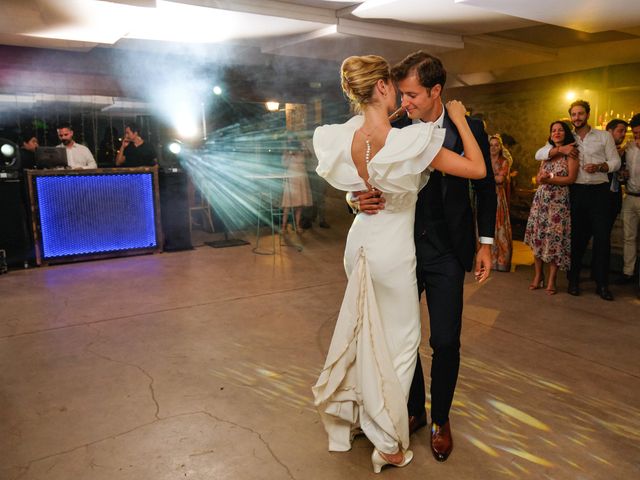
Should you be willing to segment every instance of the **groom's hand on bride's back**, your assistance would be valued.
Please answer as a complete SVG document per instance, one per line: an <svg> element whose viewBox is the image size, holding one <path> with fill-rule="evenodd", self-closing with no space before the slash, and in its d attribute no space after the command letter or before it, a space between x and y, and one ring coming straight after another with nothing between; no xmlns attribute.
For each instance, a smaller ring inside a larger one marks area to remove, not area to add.
<svg viewBox="0 0 640 480"><path fill-rule="evenodd" d="M380 191L376 190L366 190L368 191L353 192L350 203L354 211L363 212L367 214L377 214L379 211L384 209L385 199Z"/></svg>

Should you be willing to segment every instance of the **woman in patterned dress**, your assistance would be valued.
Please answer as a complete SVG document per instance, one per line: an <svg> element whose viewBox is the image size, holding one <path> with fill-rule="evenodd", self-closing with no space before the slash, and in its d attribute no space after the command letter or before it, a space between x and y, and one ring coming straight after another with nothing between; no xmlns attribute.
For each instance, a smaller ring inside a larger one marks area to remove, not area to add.
<svg viewBox="0 0 640 480"><path fill-rule="evenodd" d="M511 155L504 146L500 135L496 134L490 137L490 150L491 160L496 187L497 200L496 221L494 240L491 248L492 260L492 270L509 272L511 268L512 246L512 232L509 214L509 208L506 187L510 180Z"/></svg>
<svg viewBox="0 0 640 480"><path fill-rule="evenodd" d="M534 290L544 286L543 263L549 264L549 273L546 291L550 296L556 293L556 279L558 269L565 271L570 268L571 242L571 230L569 185L576 181L580 161L560 152L553 157L542 162L537 177L538 189L534 196L525 232L525 243L532 248L534 256L534 278L528 289ZM574 145L575 140L569 127L564 121L554 121L550 126L549 143L554 146Z"/></svg>

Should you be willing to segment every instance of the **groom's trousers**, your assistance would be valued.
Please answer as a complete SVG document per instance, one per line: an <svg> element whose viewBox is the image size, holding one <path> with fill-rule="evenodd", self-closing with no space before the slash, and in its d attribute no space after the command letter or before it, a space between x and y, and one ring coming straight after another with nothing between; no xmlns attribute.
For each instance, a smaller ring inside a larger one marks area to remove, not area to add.
<svg viewBox="0 0 640 480"><path fill-rule="evenodd" d="M465 271L460 261L453 253L438 253L421 250L417 244L418 261L416 273L420 295L425 292L429 315L430 333L429 343L433 351L431 370L431 419L440 426L448 420L458 375L460 360L460 341ZM409 395L408 410L410 416L420 416L425 408L425 387L423 373L419 354L417 364Z"/></svg>

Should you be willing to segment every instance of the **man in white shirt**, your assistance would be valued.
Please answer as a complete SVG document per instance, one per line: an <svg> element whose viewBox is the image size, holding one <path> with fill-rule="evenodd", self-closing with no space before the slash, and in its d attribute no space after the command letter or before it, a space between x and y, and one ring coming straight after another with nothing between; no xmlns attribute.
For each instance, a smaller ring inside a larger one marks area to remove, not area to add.
<svg viewBox="0 0 640 480"><path fill-rule="evenodd" d="M73 130L70 124L62 124L57 129L58 137L62 143L57 146L60 148L66 148L68 166L73 169L93 169L97 168L97 164L89 149L83 145L76 143L73 138L74 134Z"/></svg>
<svg viewBox="0 0 640 480"><path fill-rule="evenodd" d="M622 203L622 191L618 177L618 173L608 173L610 184L610 232L612 231L616 220L621 211ZM606 124L606 131L612 135L616 148L621 159L621 165L624 164L624 157L625 147L624 143L628 126L627 122L621 119L614 119Z"/></svg>
<svg viewBox="0 0 640 480"><path fill-rule="evenodd" d="M610 201L608 172L615 172L620 168L621 162L613 138L609 132L593 129L588 123L591 108L587 101L577 100L570 105L569 113L574 129L574 135L579 152L580 166L576 182L570 186L571 218L571 267L568 273L568 293L575 296L580 295L579 281L583 257L589 240L593 236L592 271L596 284L596 293L604 300L613 301L613 296L608 287L608 278L610 258ZM557 154L559 148L547 145L536 152L536 160L545 160Z"/></svg>
<svg viewBox="0 0 640 480"><path fill-rule="evenodd" d="M625 154L626 164L624 170L622 170L622 177L626 182L626 195L623 201L622 212L624 235L624 241L623 254L624 262L623 271L624 279L628 281L632 279L634 272L637 257L638 241L637 233L640 222L640 114L635 114L631 120L630 124L634 138L633 142L628 143Z"/></svg>

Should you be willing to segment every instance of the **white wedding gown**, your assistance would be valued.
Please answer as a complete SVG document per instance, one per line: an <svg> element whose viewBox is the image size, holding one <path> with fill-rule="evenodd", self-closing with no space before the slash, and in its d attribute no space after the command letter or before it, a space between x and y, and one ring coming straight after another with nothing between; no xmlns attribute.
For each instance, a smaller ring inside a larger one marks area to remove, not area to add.
<svg viewBox="0 0 640 480"><path fill-rule="evenodd" d="M415 367L420 337L420 313L415 271L416 265L414 237L413 232L417 195L428 179L428 166L442 146L445 130L436 128L431 122L390 130L385 145L368 163L369 183L383 192L386 200L385 209L374 215L361 213L356 216L348 234L344 257L348 283L324 367L313 390L315 402L329 438L329 451L346 451L351 448L352 432L359 426L379 451L391 454L409 447L407 399ZM318 160L317 173L337 189L345 191L361 191L367 189L351 158L351 149L354 133L363 124L363 116L356 116L344 124L321 126L314 133L314 147Z"/></svg>

